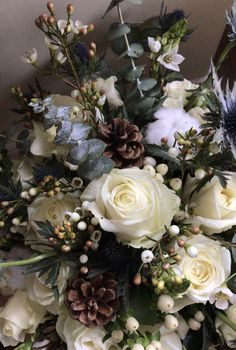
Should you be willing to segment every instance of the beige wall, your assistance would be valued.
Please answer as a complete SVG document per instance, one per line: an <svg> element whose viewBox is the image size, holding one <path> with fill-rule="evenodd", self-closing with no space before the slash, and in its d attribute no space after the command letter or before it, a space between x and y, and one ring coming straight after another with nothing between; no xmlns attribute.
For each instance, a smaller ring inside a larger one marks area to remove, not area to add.
<svg viewBox="0 0 236 350"><path fill-rule="evenodd" d="M34 47L38 49L41 62L46 62L47 58L47 51L44 44L44 39L42 33L34 26L34 20L40 13L45 12L46 0L0 0L0 107L1 111L0 124L0 129L12 119L13 115L9 110L14 105L9 97L9 90L12 85L19 85L26 86L28 82L33 80L35 73L34 69L30 65L25 65L21 62L20 57L27 48ZM197 28L191 41L183 45L182 50L182 54L186 57L186 61L182 65L183 71L188 78L197 79L205 75L208 69L210 59L214 54L225 24L225 9L229 9L232 0L165 0L169 10L177 8L183 8L187 14L191 14L190 19L191 26ZM115 19L116 15L115 9L109 13L105 20L101 20L101 17L111 0L77 0L73 2L76 7L76 16L85 23L94 23L97 27L94 36L100 44L105 38L104 36L107 25ZM142 21L147 18L159 13L159 9L161 0L144 0L144 6L135 6L126 1L122 5L124 9L124 17L129 21ZM55 0L54 3L58 9L58 16L63 16L63 11L68 1L62 0ZM51 86L52 91L56 91L60 89L60 85L56 80Z"/></svg>

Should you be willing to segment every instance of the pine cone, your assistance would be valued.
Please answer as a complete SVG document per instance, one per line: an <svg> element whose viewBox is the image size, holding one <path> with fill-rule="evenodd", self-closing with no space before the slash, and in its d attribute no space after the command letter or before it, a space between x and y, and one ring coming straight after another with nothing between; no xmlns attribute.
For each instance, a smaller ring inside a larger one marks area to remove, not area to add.
<svg viewBox="0 0 236 350"><path fill-rule="evenodd" d="M117 288L117 282L111 273L107 273L103 275L100 275L90 280L80 275L73 278L68 282L68 290L66 298L66 304L69 309L71 317L88 327L104 326L111 320L112 320L119 308L119 303L116 292Z"/></svg>
<svg viewBox="0 0 236 350"><path fill-rule="evenodd" d="M143 137L137 126L123 119L116 118L112 120L111 124L100 124L99 131L100 137L107 145L103 155L112 159L115 161L115 166L119 168L124 168L138 166L136 167L141 167L143 164L144 151L144 147L141 142Z"/></svg>

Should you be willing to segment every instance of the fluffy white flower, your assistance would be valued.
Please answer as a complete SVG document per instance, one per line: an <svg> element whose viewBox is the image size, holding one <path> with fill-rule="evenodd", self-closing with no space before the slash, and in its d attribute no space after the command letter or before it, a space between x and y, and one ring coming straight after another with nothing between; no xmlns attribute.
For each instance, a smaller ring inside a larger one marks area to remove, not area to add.
<svg viewBox="0 0 236 350"><path fill-rule="evenodd" d="M119 92L116 90L115 85L116 80L117 82L117 78L116 76L112 76L105 80L101 78L99 78L96 82L96 90L105 95L109 104L111 108L116 108L123 105L123 102L120 97Z"/></svg>
<svg viewBox="0 0 236 350"><path fill-rule="evenodd" d="M146 236L157 240L161 238L167 227L169 227L172 219L179 207L179 197L172 191L159 181L152 177L148 171L137 169L139 168L119 169L112 170L110 174L103 175L100 179L93 180L87 187L83 193L81 199L90 201L91 203L88 208L99 221L102 228L106 231L115 233L118 239L126 242L130 245L136 247L143 247L150 248L154 244Z"/></svg>
<svg viewBox="0 0 236 350"><path fill-rule="evenodd" d="M178 50L179 48L180 47L176 46L165 53L159 56L157 60L160 64L162 64L165 68L176 71L180 71L179 64L181 64L184 60L185 59L182 55L178 54Z"/></svg>
<svg viewBox="0 0 236 350"><path fill-rule="evenodd" d="M74 25L72 20L69 21L69 24L67 20L65 20L61 19L63 20L58 20L57 23L57 25L62 35L66 32L67 27L70 26L72 29Z"/></svg>
<svg viewBox="0 0 236 350"><path fill-rule="evenodd" d="M180 262L179 267L184 276L191 282L191 284L185 295L182 299L176 300L175 305L174 312L179 310L185 306L195 303L205 303L209 300L209 296L219 287L225 282L226 278L230 275L231 269L231 259L230 252L224 247L223 247L218 243L202 235L198 235L191 240L187 241L198 249L198 255L194 258L189 257L183 248L176 247L178 254L182 257L182 261Z"/></svg>
<svg viewBox="0 0 236 350"><path fill-rule="evenodd" d="M236 224L236 174L231 172L231 175L227 175L228 180L227 183L227 188L222 187L219 180L216 176L202 188L199 192L195 192L191 198L191 202L194 202L193 212L193 216L187 221L201 226L205 233L209 234L220 233L229 229ZM188 177L184 189L184 194L186 200L199 181L195 178Z"/></svg>
<svg viewBox="0 0 236 350"><path fill-rule="evenodd" d="M58 314L60 305L64 302L64 297L63 293L66 287L70 272L70 268L66 265L62 265L59 272L57 280L57 286L59 293L59 299L60 300L56 301L52 290L49 285L44 284L47 276L38 277L38 274L32 274L26 278L26 287L28 291L28 295L31 300L45 307L50 313L54 314Z"/></svg>
<svg viewBox="0 0 236 350"><path fill-rule="evenodd" d="M36 330L39 324L42 320L47 310L42 306L32 301L28 298L27 292L18 290L8 301L6 305L2 308L0 308L0 341L4 347L12 346L16 346L19 342L23 342L26 334L33 334Z"/></svg>
<svg viewBox="0 0 236 350"><path fill-rule="evenodd" d="M175 141L175 137L174 136L176 132L181 132L179 133L184 134L192 128L196 129L198 132L200 129L200 125L198 121L194 118L185 112L181 109L171 109L163 107L157 111L154 115L156 121L148 124L145 134L145 139L146 143L153 144L161 144L161 140L163 137L167 137L169 146L172 147Z"/></svg>
<svg viewBox="0 0 236 350"><path fill-rule="evenodd" d="M210 303L213 304L215 303L216 308L223 310L227 309L229 305L229 301L231 304L235 304L236 302L236 294L232 293L230 289L225 285L222 286L217 288L212 292L212 293L209 298Z"/></svg>
<svg viewBox="0 0 236 350"><path fill-rule="evenodd" d="M235 349L235 343L236 335L236 331L235 331L225 323L221 320L218 318L216 318L216 328L218 329L225 339L229 348ZM226 310L225 311L226 316L233 322L236 324L236 304L232 305Z"/></svg>
<svg viewBox="0 0 236 350"><path fill-rule="evenodd" d="M38 55L37 54L37 50L34 48L32 48L25 52L25 56L21 56L21 60L25 63L30 64L34 64L37 60Z"/></svg>
<svg viewBox="0 0 236 350"><path fill-rule="evenodd" d="M32 203L32 204L28 206L28 213L29 223L30 227L37 231L38 228L34 221L40 221L45 222L48 220L52 226L57 226L62 224L65 211L66 212L73 212L79 203L76 194L66 194L63 198L56 196L51 197L47 197L42 194L37 197ZM41 240L42 238L40 235L39 237Z"/></svg>
<svg viewBox="0 0 236 350"><path fill-rule="evenodd" d="M103 339L106 334L106 332L103 327L89 328L74 320L69 316L67 311L64 308L60 313L57 321L56 328L59 335L62 339L66 342L68 350L114 350L120 348L112 344L114 342L110 339L103 343Z"/></svg>
<svg viewBox="0 0 236 350"><path fill-rule="evenodd" d="M194 84L190 81L186 79L185 79L181 81L174 81L167 84L165 86L163 89L164 91L164 96L166 96L167 97L163 104L164 107L171 108L176 108L174 109L182 108L186 105L187 101L187 97L191 95L191 92L186 90L194 90L198 88L198 85Z"/></svg>
<svg viewBox="0 0 236 350"><path fill-rule="evenodd" d="M152 37L148 37L148 45L151 51L155 53L158 53L160 51L161 47L161 43L157 40L156 40Z"/></svg>

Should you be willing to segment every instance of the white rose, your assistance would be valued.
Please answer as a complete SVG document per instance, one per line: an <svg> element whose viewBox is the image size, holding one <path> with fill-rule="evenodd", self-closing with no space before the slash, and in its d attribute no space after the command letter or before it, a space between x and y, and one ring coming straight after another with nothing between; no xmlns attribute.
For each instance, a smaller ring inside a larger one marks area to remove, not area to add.
<svg viewBox="0 0 236 350"><path fill-rule="evenodd" d="M46 307L49 312L53 314L58 314L60 305L64 302L64 297L63 293L66 287L67 283L67 279L69 278L70 269L67 265L62 265L57 279L57 286L59 293L59 299L60 300L56 301L52 290L49 285L46 285L45 282L47 276L38 277L38 274L31 275L26 278L26 287L28 291L29 298L34 301L41 305Z"/></svg>
<svg viewBox="0 0 236 350"><path fill-rule="evenodd" d="M128 169L113 169L110 174L105 174L99 179L93 180L87 187L83 193L81 199L90 201L91 202L88 208L99 221L102 228L106 231L115 233L118 239L125 242L134 247L144 247L149 248L154 245L153 241L149 240L147 236L158 241L170 225L173 217L177 211L180 203L179 198L175 193L159 181L152 177L148 171L143 170L136 168L130 168Z"/></svg>
<svg viewBox="0 0 236 350"><path fill-rule="evenodd" d="M0 341L4 347L12 346L16 346L19 342L23 342L26 334L33 334L42 320L47 310L42 306L30 300L29 299L26 291L17 291L12 298L9 299L7 303L4 307L0 309Z"/></svg>
<svg viewBox="0 0 236 350"><path fill-rule="evenodd" d="M187 113L182 109L175 109L167 108L163 107L155 112L154 116L156 120L148 124L146 129L145 136L145 142L151 144L161 144L161 139L165 136L168 140L168 146L173 147L175 140L175 133L178 132L184 134L192 128L196 129L198 132L200 129L200 124L197 119L196 119Z"/></svg>
<svg viewBox="0 0 236 350"><path fill-rule="evenodd" d="M236 174L232 174L227 176L228 180L226 189L222 187L219 180L216 176L199 191L194 193L190 200L194 203L193 210L193 216L187 221L200 225L206 234L220 233L229 229L236 224ZM196 185L198 180L189 177L186 182L184 190L185 197L187 198Z"/></svg>
<svg viewBox="0 0 236 350"><path fill-rule="evenodd" d="M103 343L103 339L107 332L101 327L89 328L81 324L77 321L72 319L68 314L68 312L64 309L62 309L57 321L56 328L58 333L62 340L66 342L68 350L111 350L119 348L112 344L112 340L109 340Z"/></svg>
<svg viewBox="0 0 236 350"><path fill-rule="evenodd" d="M216 318L216 328L222 333L227 344L229 348L235 349L236 331L235 331L220 319L218 318ZM236 304L232 305L226 310L225 311L226 315L230 320L236 324Z"/></svg>
<svg viewBox="0 0 236 350"><path fill-rule="evenodd" d="M96 89L101 93L105 94L105 95L110 106L110 107L115 108L116 108L123 105L123 101L121 100L119 92L116 90L115 85L116 80L117 82L117 77L113 76L112 76L105 80L101 78L99 78L96 82Z"/></svg>
<svg viewBox="0 0 236 350"><path fill-rule="evenodd" d="M174 81L165 85L164 90L164 95L168 98L164 101L163 106L169 108L183 108L187 102L187 97L191 95L192 93L186 90L194 90L198 88L198 85L192 83L191 81L185 79L182 81Z"/></svg>
<svg viewBox="0 0 236 350"><path fill-rule="evenodd" d="M195 303L204 303L208 302L210 296L215 289L222 285L230 274L231 270L231 258L230 253L227 249L211 239L199 234L187 242L198 249L198 255L194 258L189 257L183 248L179 248L177 252L182 257L182 261L180 262L179 266L184 276L191 282L190 286L185 295L182 299L176 300L173 313L187 305Z"/></svg>
<svg viewBox="0 0 236 350"><path fill-rule="evenodd" d="M63 214L68 211L69 212L73 212L76 207L77 207L79 203L78 199L75 194L67 194L63 196L54 196L49 198L42 194L35 199L32 204L28 206L28 218L30 227L37 231L38 228L34 221L40 221L45 222L48 220L52 226L57 226L62 225L63 221ZM43 238L39 236L41 239Z"/></svg>

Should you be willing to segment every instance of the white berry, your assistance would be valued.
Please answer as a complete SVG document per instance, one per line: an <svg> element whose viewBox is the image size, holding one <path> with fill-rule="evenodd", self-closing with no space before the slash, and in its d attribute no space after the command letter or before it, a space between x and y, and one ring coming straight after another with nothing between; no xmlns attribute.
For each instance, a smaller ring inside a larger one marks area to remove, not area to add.
<svg viewBox="0 0 236 350"><path fill-rule="evenodd" d="M82 231L86 230L87 226L87 223L83 221L80 221L77 226L78 229Z"/></svg>
<svg viewBox="0 0 236 350"><path fill-rule="evenodd" d="M146 346L145 350L156 350L156 348L151 344L150 344Z"/></svg>
<svg viewBox="0 0 236 350"><path fill-rule="evenodd" d="M86 254L82 254L79 259L80 263L82 264L86 264L88 261L88 256Z"/></svg>
<svg viewBox="0 0 236 350"><path fill-rule="evenodd" d="M149 172L151 176L155 176L156 173L154 167L150 165L146 165L143 167L143 171L144 170L150 171Z"/></svg>
<svg viewBox="0 0 236 350"><path fill-rule="evenodd" d="M144 250L141 254L141 259L143 263L150 263L154 258L153 252L150 250Z"/></svg>
<svg viewBox="0 0 236 350"><path fill-rule="evenodd" d="M182 185L182 180L179 178L174 178L170 180L170 186L173 190L177 191L181 189Z"/></svg>
<svg viewBox="0 0 236 350"><path fill-rule="evenodd" d="M165 317L164 326L167 328L171 330L176 330L178 326L178 322L177 318L172 315L168 315Z"/></svg>
<svg viewBox="0 0 236 350"><path fill-rule="evenodd" d="M132 332L138 330L139 326L139 322L133 317L129 317L126 322L125 328L129 331Z"/></svg>
<svg viewBox="0 0 236 350"><path fill-rule="evenodd" d="M27 191L22 191L24 192L21 192L20 196L22 197L20 198L27 199L28 199L28 195L29 196Z"/></svg>
<svg viewBox="0 0 236 350"><path fill-rule="evenodd" d="M34 196L36 196L38 192L36 188L30 188L29 191L29 195L33 197Z"/></svg>
<svg viewBox="0 0 236 350"><path fill-rule="evenodd" d="M111 336L112 334L112 340L117 343L121 342L123 339L124 335L123 331L119 330L113 330Z"/></svg>
<svg viewBox="0 0 236 350"><path fill-rule="evenodd" d="M157 165L156 169L158 173L162 175L163 176L167 174L168 170L168 166L166 164L162 163L162 164Z"/></svg>
<svg viewBox="0 0 236 350"><path fill-rule="evenodd" d="M194 319L199 322L203 322L205 320L205 316L202 311L201 312L200 310L196 312L194 316Z"/></svg>
<svg viewBox="0 0 236 350"><path fill-rule="evenodd" d="M135 344L132 348L132 350L145 350L143 346L144 345L139 344Z"/></svg>
<svg viewBox="0 0 236 350"><path fill-rule="evenodd" d="M186 215L185 211L181 210L179 211L175 214L174 219L175 221L180 222L184 220L186 216Z"/></svg>
<svg viewBox="0 0 236 350"><path fill-rule="evenodd" d="M158 308L161 312L163 312L167 313L172 311L174 306L174 301L171 296L164 294L160 296L157 304Z"/></svg>
<svg viewBox="0 0 236 350"><path fill-rule="evenodd" d="M20 220L19 218L13 218L12 220L12 224L16 226L19 226L21 221Z"/></svg>
<svg viewBox="0 0 236 350"><path fill-rule="evenodd" d="M190 247L187 247L186 251L189 257L190 256L191 258L195 258L197 257L199 252L197 248L193 246L188 246Z"/></svg>
<svg viewBox="0 0 236 350"><path fill-rule="evenodd" d="M95 217L92 217L91 222L92 225L97 226L99 223L99 219Z"/></svg>
<svg viewBox="0 0 236 350"><path fill-rule="evenodd" d="M88 205L89 207L90 203L89 201L83 201L82 205L82 209L85 211L89 210L88 209Z"/></svg>
<svg viewBox="0 0 236 350"><path fill-rule="evenodd" d="M201 323L193 318L191 318L190 320L189 318L188 324L190 328L191 329L195 331L199 330L201 327Z"/></svg>
<svg viewBox="0 0 236 350"><path fill-rule="evenodd" d="M155 347L156 350L162 350L162 345L160 341L154 340L152 342L151 340L151 344Z"/></svg>
<svg viewBox="0 0 236 350"><path fill-rule="evenodd" d="M168 231L170 235L173 235L174 236L179 234L180 232L180 230L178 226L176 225L171 225Z"/></svg>
<svg viewBox="0 0 236 350"><path fill-rule="evenodd" d="M157 166L156 165L156 160L152 157L145 157L143 163L145 165L151 165L153 167Z"/></svg>
<svg viewBox="0 0 236 350"><path fill-rule="evenodd" d="M81 218L79 213L75 212L73 212L70 217L70 219L74 222L78 222L80 219Z"/></svg>
<svg viewBox="0 0 236 350"><path fill-rule="evenodd" d="M73 113L77 113L81 111L80 110L78 106L73 106Z"/></svg>
<svg viewBox="0 0 236 350"><path fill-rule="evenodd" d="M154 178L162 183L164 182L164 178L163 177L160 173L156 173L154 177Z"/></svg>
<svg viewBox="0 0 236 350"><path fill-rule="evenodd" d="M194 173L194 174L197 179L201 179L205 177L204 176L206 175L206 172L202 169L197 169Z"/></svg>

